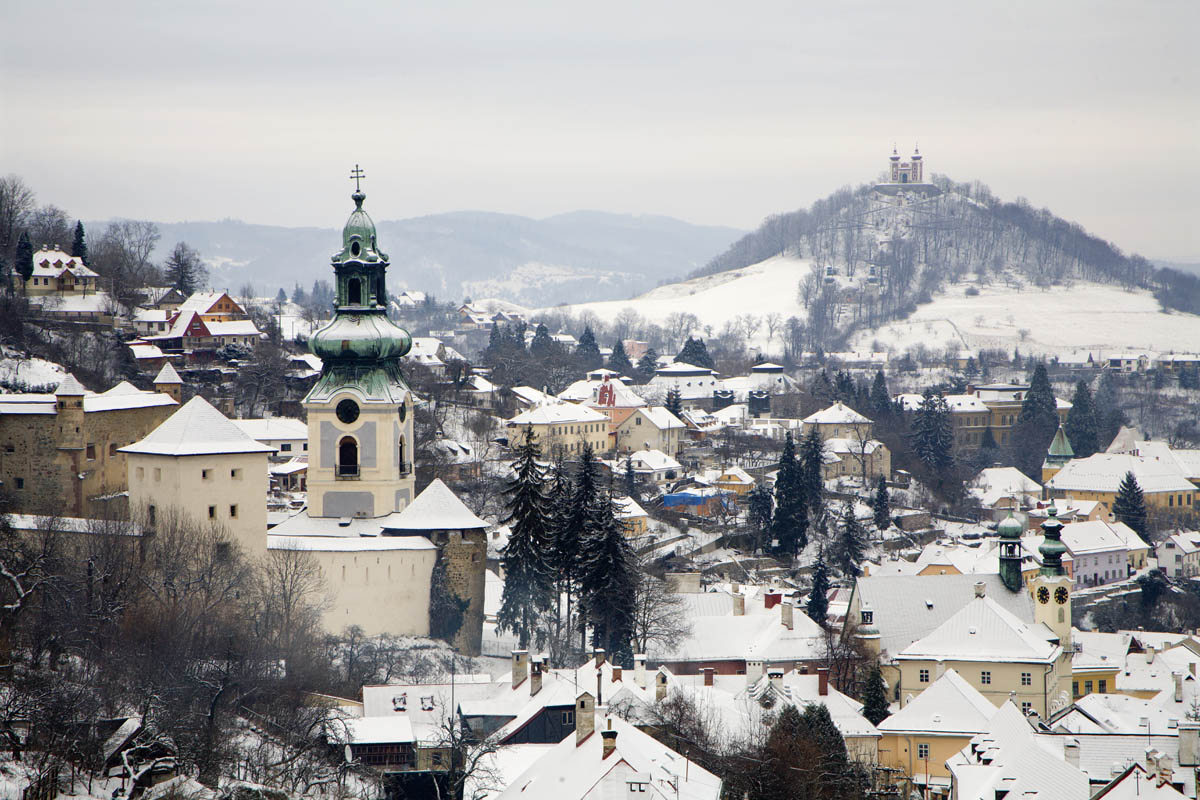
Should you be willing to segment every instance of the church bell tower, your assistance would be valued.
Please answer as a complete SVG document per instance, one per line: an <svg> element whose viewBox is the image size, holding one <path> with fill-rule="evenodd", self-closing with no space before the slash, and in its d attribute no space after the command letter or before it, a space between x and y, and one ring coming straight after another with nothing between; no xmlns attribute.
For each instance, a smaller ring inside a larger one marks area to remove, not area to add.
<svg viewBox="0 0 1200 800"><path fill-rule="evenodd" d="M1057 519L1057 509L1052 503L1047 510L1047 519L1041 526L1045 537L1039 551L1042 561L1041 569L1031 584L1035 609L1035 621L1043 623L1057 634L1064 649L1069 649L1071 638L1071 580L1063 566L1062 559L1067 549L1061 538L1062 522Z"/></svg>
<svg viewBox="0 0 1200 800"><path fill-rule="evenodd" d="M350 196L356 205L343 229L342 247L331 259L337 287L333 319L310 338L310 350L322 360L322 374L303 402L308 416L309 460L307 480L310 517L379 517L404 509L412 499L414 489L412 396L401 371L400 359L411 349L411 336L388 318L385 273L389 264L387 254L378 248L375 225L363 207L365 195L357 185L363 174L356 165L351 177L356 180L356 191Z"/></svg>

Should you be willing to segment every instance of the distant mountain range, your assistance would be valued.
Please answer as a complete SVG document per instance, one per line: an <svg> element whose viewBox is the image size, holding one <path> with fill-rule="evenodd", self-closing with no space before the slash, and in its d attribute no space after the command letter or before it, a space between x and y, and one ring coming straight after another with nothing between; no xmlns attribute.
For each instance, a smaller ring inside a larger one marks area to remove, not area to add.
<svg viewBox="0 0 1200 800"><path fill-rule="evenodd" d="M746 233L734 228L693 225L670 217L578 211L540 219L497 213L463 211L395 221L377 221L380 246L390 254L389 287L423 291L447 300L494 297L530 306L549 306L585 297L591 300L627 298L696 269ZM329 257L340 245L340 228L290 228L227 220L215 222L158 223L162 236L156 257L162 260L178 240L197 248L209 266L212 287L236 291L249 282L259 295L273 294L281 287L290 292L296 282L309 288L315 279L331 279ZM89 230L101 231L106 223L85 223Z"/></svg>

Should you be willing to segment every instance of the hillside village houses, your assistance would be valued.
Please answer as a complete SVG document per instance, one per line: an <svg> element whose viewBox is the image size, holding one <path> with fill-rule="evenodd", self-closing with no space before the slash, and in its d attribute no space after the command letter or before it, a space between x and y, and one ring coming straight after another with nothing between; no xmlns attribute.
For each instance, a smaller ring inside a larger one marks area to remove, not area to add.
<svg viewBox="0 0 1200 800"><path fill-rule="evenodd" d="M111 324L117 307L111 296L100 287L100 276L79 258L68 255L56 245L45 245L33 255L32 275L24 282L23 289L31 304L47 317L68 320Z"/></svg>

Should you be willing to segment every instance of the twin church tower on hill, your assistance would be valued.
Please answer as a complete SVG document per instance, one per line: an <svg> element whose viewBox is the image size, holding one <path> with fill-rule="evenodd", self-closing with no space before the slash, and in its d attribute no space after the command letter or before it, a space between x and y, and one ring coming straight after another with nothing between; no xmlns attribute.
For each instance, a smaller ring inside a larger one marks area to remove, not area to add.
<svg viewBox="0 0 1200 800"><path fill-rule="evenodd" d="M355 625L368 634L431 634L430 605L435 572L445 575L441 590L467 602L462 623L452 640L462 653L477 655L481 649L486 555L485 524L438 479L415 495L413 398L401 369L401 358L411 350L411 336L387 317L386 256L378 244L374 223L363 208L365 195L358 187L352 196L355 207L343 229L341 249L332 256L336 285L335 317L311 337L310 348L322 361L322 373L303 401L308 416L307 508L267 530L266 510L267 448L260 445L200 397L194 398L142 440L126 447L131 507L140 508L149 520L173 506L197 520L221 525L252 559L277 551L307 551L321 568L328 600L322 623L334 634Z"/></svg>

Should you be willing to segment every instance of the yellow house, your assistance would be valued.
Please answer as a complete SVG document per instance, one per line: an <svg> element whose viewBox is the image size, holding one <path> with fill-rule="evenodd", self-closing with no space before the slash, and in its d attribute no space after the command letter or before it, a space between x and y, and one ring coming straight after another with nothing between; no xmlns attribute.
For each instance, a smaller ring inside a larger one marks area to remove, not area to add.
<svg viewBox="0 0 1200 800"><path fill-rule="evenodd" d="M223 322L246 319L246 312L237 302L225 292L196 292L187 298L178 308L178 313L195 312L205 322Z"/></svg>
<svg viewBox="0 0 1200 800"><path fill-rule="evenodd" d="M85 295L97 292L98 274L86 266L80 258L72 257L56 247L44 247L33 255L34 267L30 278L24 282L27 296L64 295Z"/></svg>
<svg viewBox="0 0 1200 800"><path fill-rule="evenodd" d="M1074 653L1072 659L1072 697L1076 699L1092 693L1108 694L1117 691L1117 676L1123 669L1131 647L1132 635L1128 633L1107 633L1074 630L1072 636Z"/></svg>
<svg viewBox="0 0 1200 800"><path fill-rule="evenodd" d="M609 420L604 414L585 406L564 402L555 402L536 406L520 413L506 423L511 443L517 443L523 438L525 428L531 429L546 457L558 455L577 455L589 444L595 453L603 453L609 449Z"/></svg>
<svg viewBox="0 0 1200 800"><path fill-rule="evenodd" d="M881 736L878 747L880 765L901 770L921 785L947 783L950 775L945 762L969 743L972 737L987 730L989 720L997 711L996 707L953 669L948 669L924 691L901 709L884 720L877 726Z"/></svg>
<svg viewBox="0 0 1200 800"><path fill-rule="evenodd" d="M1045 483L1050 498L1071 497L1080 500L1093 500L1102 502L1112 509L1121 483L1127 474L1132 472L1143 493L1147 507L1156 509L1190 511L1195 503L1196 487L1187 477L1175 459L1144 456L1127 453L1098 453L1086 458L1070 460Z"/></svg>
<svg viewBox="0 0 1200 800"><path fill-rule="evenodd" d="M629 497L614 497L614 503L617 507L616 517L624 523L626 535L631 538L637 538L645 535L648 531L649 514L635 501Z"/></svg>

